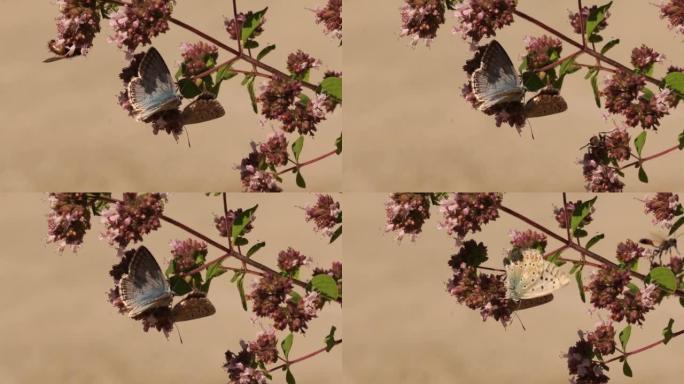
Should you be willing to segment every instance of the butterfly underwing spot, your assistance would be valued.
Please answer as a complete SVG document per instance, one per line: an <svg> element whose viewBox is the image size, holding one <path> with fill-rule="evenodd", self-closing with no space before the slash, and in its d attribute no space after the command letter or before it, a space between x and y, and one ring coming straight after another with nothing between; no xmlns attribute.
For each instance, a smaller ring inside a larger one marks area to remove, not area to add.
<svg viewBox="0 0 684 384"><path fill-rule="evenodd" d="M523 251L523 257L521 261L512 263L505 266L506 274L506 297L516 302L526 299L531 299L547 295L569 283L568 277L555 265L543 259L542 253L535 249L527 249Z"/></svg>
<svg viewBox="0 0 684 384"><path fill-rule="evenodd" d="M474 71L471 77L471 82L474 95L481 104L478 108L483 111L488 109L498 104L510 102L521 103L525 92L522 81L515 68L510 58L502 46L494 39L487 47L483 53L479 68Z"/></svg>
<svg viewBox="0 0 684 384"><path fill-rule="evenodd" d="M130 262L128 269L128 273L121 278L119 284L122 299L127 309L129 309L128 317L136 317L151 309L169 306L173 300L173 296L168 283L153 255L143 245L137 249Z"/></svg>

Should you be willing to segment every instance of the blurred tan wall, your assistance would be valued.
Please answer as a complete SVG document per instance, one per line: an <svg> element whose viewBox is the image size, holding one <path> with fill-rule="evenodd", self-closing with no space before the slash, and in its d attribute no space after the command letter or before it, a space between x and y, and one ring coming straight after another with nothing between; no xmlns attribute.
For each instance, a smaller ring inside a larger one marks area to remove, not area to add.
<svg viewBox="0 0 684 384"><path fill-rule="evenodd" d="M345 69L347 102L345 124L349 127L346 134L345 191L455 190L466 191L494 190L501 191L584 191L582 169L576 162L582 155L581 149L595 133L612 129L613 123L602 120L602 111L596 108L589 82L583 79L585 70L567 79L562 90L570 109L563 114L530 121L536 138L532 140L528 127L520 136L509 126L496 128L493 118L471 108L461 96L461 87L467 78L461 67L471 56L467 43L450 31L456 22L452 12L447 12L447 20L430 48L420 45L412 50L409 39L400 37L402 0L374 1L346 0ZM684 65L683 36L670 31L658 17L658 9L648 1L615 1L604 38L619 37L623 43L611 50L609 57L628 63L631 49L644 43L667 55L666 66L657 67L659 77L670 64ZM672 190L684 187L684 176L680 171L684 155L676 153L647 164L650 184L641 184L631 169L626 180L628 191ZM520 0L518 9L543 20L566 34L573 34L568 20L568 10L577 8L577 1ZM517 17L515 22L498 33L496 37L506 48L515 63L519 63L524 51L523 38L527 35L541 35L543 30ZM682 128L682 107L664 120L658 133L649 135L645 152L651 154L674 145ZM568 55L573 50L565 43L563 52ZM584 5L606 3L585 0ZM635 138L641 129L630 131ZM579 62L592 62L584 56Z"/></svg>
<svg viewBox="0 0 684 384"><path fill-rule="evenodd" d="M0 270L2 313L0 317L0 382L9 384L28 383L212 383L227 383L227 376L223 368L225 350L239 350L239 339L252 340L260 330L269 326L269 321L251 322L252 314L242 310L237 292L228 274L214 280L209 296L218 311L213 317L179 324L184 343L180 343L175 330L168 339L156 331L143 332L141 324L119 314L107 301L106 292L114 285L108 271L117 260L114 250L97 237L103 226L96 219L83 247L76 255L67 250L60 256L52 244L45 244L48 203L45 194L2 194L0 198L0 231L4 248L0 261ZM290 245L313 258L313 266L329 267L332 261L341 259L341 242L329 246L326 238L313 232L311 223L304 223L304 213L299 207L314 201L315 195L293 194L272 196L267 199L255 196L229 194L230 208L259 206L254 229L248 237L254 242L265 240L268 245L254 257L274 267L277 253ZM172 194L166 210L167 214L216 239L212 215L223 211L220 197L206 197L202 194ZM293 366L293 372L300 383L341 382L342 368L342 345L327 353ZM297 357L321 348L331 325L338 327L337 337L343 338L341 308L328 305L313 322L305 337L295 337L292 356ZM149 235L144 242L163 266L169 257L169 240L188 238L187 234L163 222L160 230ZM274 382L284 382L284 372L275 372ZM220 254L210 247L209 259Z"/></svg>
<svg viewBox="0 0 684 384"><path fill-rule="evenodd" d="M1 191L85 190L164 190L187 191L222 190L241 191L239 175L233 168L249 153L251 141L262 141L280 126L273 124L260 125L261 116L253 114L246 90L240 84L241 76L223 85L219 99L228 114L220 120L188 127L193 148L189 148L184 134L177 143L164 132L154 137L149 126L134 121L118 106L117 97L122 88L118 74L125 64L124 53L105 41L112 32L106 20L88 57L47 64L41 62L49 55L46 42L56 34L54 19L58 14L54 1L33 1L5 0L0 3L0 42L4 53L0 68L0 109L3 118L0 163ZM259 40L263 46L274 43L278 48L264 60L269 64L284 70L287 54L301 49L322 60L322 71L312 75L312 81L319 81L326 69L342 70L342 50L336 41L324 35L321 26L315 24L312 9L324 4L324 0L286 1L253 0L237 2L241 10L258 10L268 5L267 26ZM222 0L205 0L200 2L178 1L173 15L226 42L228 38L223 23L223 16L232 15L231 2ZM336 191L341 189L341 157L334 156L303 171L310 191ZM322 124L315 139L306 141L302 159L310 159L334 149L334 143L341 130L341 109ZM171 30L153 41L174 74L180 59L179 45L183 42L197 42L199 37L172 24ZM299 190L292 175L286 175L285 190ZM226 61L230 56L224 51L220 51L219 61Z"/></svg>
<svg viewBox="0 0 684 384"><path fill-rule="evenodd" d="M452 240L436 227L441 215L432 207L433 216L423 227L423 233L414 244L408 239L398 245L393 234L384 233L384 210L385 194L345 194L345 252L347 256L346 273L352 280L346 286L344 375L347 383L446 383L451 384L514 383L568 383L566 361L559 356L578 339L577 330L592 329L599 318L588 313L590 305L581 303L575 280L555 294L555 300L542 307L521 311L519 315L528 331L523 331L517 319L506 329L491 319L483 323L479 313L457 303L446 291L446 282L450 278L449 257L457 251ZM643 215L642 194L599 195L593 222L587 229L590 234L606 233L606 238L592 249L613 259L616 245L621 241L649 236L651 218ZM623 378L621 365L611 365L611 383L678 383L684 373L681 358L684 354L684 340L673 339L669 344L630 358L634 379ZM677 331L684 326L683 310L676 299L670 298L647 316L644 328L634 327L629 345L630 350L662 338L661 333L669 318L674 318ZM552 212L554 205L562 205L562 194L506 194L503 201L506 206L523 213L562 234L563 230L557 228ZM489 260L486 265L500 268L504 250L510 246L507 231L528 229L523 223L504 214L498 220L488 225L474 238L488 245ZM570 194L569 200L586 199L592 195ZM553 249L559 243L550 241L548 248ZM589 271L585 271L586 282Z"/></svg>

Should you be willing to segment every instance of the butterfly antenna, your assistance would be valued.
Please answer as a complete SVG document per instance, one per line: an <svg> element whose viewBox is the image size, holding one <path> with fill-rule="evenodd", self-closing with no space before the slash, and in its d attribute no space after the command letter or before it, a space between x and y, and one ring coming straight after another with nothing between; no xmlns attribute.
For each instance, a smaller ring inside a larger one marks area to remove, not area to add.
<svg viewBox="0 0 684 384"><path fill-rule="evenodd" d="M535 139L534 133L533 130L532 124L531 121L530 123L528 118L528 123L530 128L531 137L534 141Z"/></svg>
<svg viewBox="0 0 684 384"><path fill-rule="evenodd" d="M185 131L188 145L189 148L191 148L191 143L190 138L189 131L186 127L184 130Z"/></svg>
<svg viewBox="0 0 684 384"><path fill-rule="evenodd" d="M179 326L178 325L174 323L174 328L177 330L180 343L183 344L183 342Z"/></svg>
<svg viewBox="0 0 684 384"><path fill-rule="evenodd" d="M514 313L514 314L520 323L523 330L524 331L526 331L526 327L525 327L523 322L519 315L518 315L517 311L515 312Z"/></svg>

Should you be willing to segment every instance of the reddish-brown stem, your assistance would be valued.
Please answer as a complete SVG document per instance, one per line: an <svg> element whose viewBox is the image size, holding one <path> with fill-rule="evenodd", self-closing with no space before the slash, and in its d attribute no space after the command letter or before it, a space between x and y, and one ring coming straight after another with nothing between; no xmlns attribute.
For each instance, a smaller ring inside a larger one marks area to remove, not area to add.
<svg viewBox="0 0 684 384"><path fill-rule="evenodd" d="M570 241L572 237L570 231L571 222L570 217L567 210L568 205L567 204L567 196L565 192L562 193L563 203L563 213L566 219L565 222L567 234L567 240ZM580 4L580 13L581 11L581 2Z"/></svg>
<svg viewBox="0 0 684 384"><path fill-rule="evenodd" d="M190 271L179 274L179 276L185 277L186 276L190 276L194 274L199 273L211 266L218 263L219 264L224 260L232 256L228 254L226 254L211 261L207 262L196 268ZM266 274L256 271L245 268L246 267L240 268L227 267L221 265L220 268L233 271L239 272L243 272L260 276L265 277Z"/></svg>
<svg viewBox="0 0 684 384"><path fill-rule="evenodd" d="M238 50L241 56L243 52L241 41L242 37L241 34L241 30L242 26L238 19L237 2L237 0L232 0L233 7L233 11L235 27L235 35L237 39L238 49Z"/></svg>
<svg viewBox="0 0 684 384"><path fill-rule="evenodd" d="M527 217L507 207L502 205L499 209L541 231L558 241L565 244L569 247L581 254L591 258L605 265L609 265L617 267L617 264L591 251L565 239L561 236L550 230L542 225ZM646 276L635 271L630 270L629 273L633 276L643 281L645 280ZM681 297L684 297L684 291L677 289L674 294Z"/></svg>
<svg viewBox="0 0 684 384"><path fill-rule="evenodd" d="M528 21L549 32L586 53L614 67L627 72L632 72L632 69L594 50L587 47L564 34L533 17L526 14L518 10L514 10L513 13L519 17ZM661 81L649 76L644 76L646 80L658 86L662 86Z"/></svg>
<svg viewBox="0 0 684 384"><path fill-rule="evenodd" d="M593 64L576 63L577 66L593 69L597 69L613 73L617 73L620 71L610 68L604 67L597 63L592 65Z"/></svg>
<svg viewBox="0 0 684 384"><path fill-rule="evenodd" d="M498 272L505 272L505 270L490 267L482 266L478 266L477 268L479 269L491 271Z"/></svg>
<svg viewBox="0 0 684 384"><path fill-rule="evenodd" d="M310 160L296 165L288 168L277 173L278 176L292 171L297 171L305 166L315 163L333 155L337 154L337 150L332 150L334 151L329 152Z"/></svg>
<svg viewBox="0 0 684 384"><path fill-rule="evenodd" d="M236 61L240 59L238 56L236 56L218 65L217 65L212 68L205 71L197 75L192 77L192 79L200 79L204 77L208 76L218 71L222 68L226 66L229 66Z"/></svg>
<svg viewBox="0 0 684 384"><path fill-rule="evenodd" d="M582 46L586 48L586 31L585 33L586 22L583 17L583 10L582 1L578 0L578 14L580 22L580 26L582 38Z"/></svg>
<svg viewBox="0 0 684 384"><path fill-rule="evenodd" d="M679 145L676 145L672 147L652 155L648 156L636 161L627 164L619 168L621 170L634 166L639 166L646 162L657 158L679 149Z"/></svg>
<svg viewBox="0 0 684 384"><path fill-rule="evenodd" d="M653 343L644 346L634 350L615 357L608 360L604 361L605 364L611 363L611 362L625 358L632 355L640 353L655 347L663 343L664 343L664 338ZM671 335L671 339L678 336L684 334L684 330L679 330L681 331L676 332Z"/></svg>
<svg viewBox="0 0 684 384"><path fill-rule="evenodd" d="M226 224L227 241L229 249L231 252L233 251L232 238L228 232L228 226L227 228L229 221L228 214L227 195L224 191L222 194L222 199L224 212L225 226ZM244 266L244 261L243 264Z"/></svg>
<svg viewBox="0 0 684 384"><path fill-rule="evenodd" d="M584 53L582 50L579 50L558 60L545 66L535 70L535 72L544 72L552 69L562 64L566 61L574 58Z"/></svg>
<svg viewBox="0 0 684 384"><path fill-rule="evenodd" d="M292 365L308 359L313 357L326 351L328 347L325 347L320 349L298 358L277 366L273 368L269 369L269 372L273 372L282 369L287 368ZM336 341L335 339L334 344L337 345L342 343L341 339Z"/></svg>

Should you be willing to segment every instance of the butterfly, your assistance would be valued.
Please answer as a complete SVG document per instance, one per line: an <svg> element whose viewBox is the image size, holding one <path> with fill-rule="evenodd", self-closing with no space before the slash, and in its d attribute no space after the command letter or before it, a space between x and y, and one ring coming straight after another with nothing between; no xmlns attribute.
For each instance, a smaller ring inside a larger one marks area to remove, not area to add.
<svg viewBox="0 0 684 384"><path fill-rule="evenodd" d="M183 124L195 124L210 121L224 116L226 112L222 105L217 101L215 95L208 93L203 93L195 100L183 109L182 114Z"/></svg>
<svg viewBox="0 0 684 384"><path fill-rule="evenodd" d="M175 322L193 320L213 315L216 311L216 309L203 292L196 291L189 294L182 300L175 305L172 310L172 315Z"/></svg>
<svg viewBox="0 0 684 384"><path fill-rule="evenodd" d="M152 46L146 53L142 60L138 69L138 77L133 78L128 86L128 94L130 102L136 114L137 119L143 121L148 121L154 114L164 111L176 109L181 103L181 99L176 92L176 87L171 74L160 53Z"/></svg>
<svg viewBox="0 0 684 384"><path fill-rule="evenodd" d="M515 68L510 58L502 46L494 39L485 49L480 62L480 67L473 72L471 76L471 81L473 92L479 102L481 102L479 109L483 111L488 109L498 104L508 102L521 102L525 93L525 89L522 84L522 81Z"/></svg>
<svg viewBox="0 0 684 384"><path fill-rule="evenodd" d="M567 104L563 97L559 93L559 91L553 88L545 88L527 102L525 106L525 114L527 118L541 117L561 113L567 110Z"/></svg>
<svg viewBox="0 0 684 384"><path fill-rule="evenodd" d="M122 299L125 305L129 310L129 317L136 317L148 310L168 306L172 303L173 297L170 287L161 269L153 256L147 248L141 246L136 251L129 264L128 273L121 278L119 284Z"/></svg>
<svg viewBox="0 0 684 384"><path fill-rule="evenodd" d="M539 298L548 295L566 285L569 281L568 277L556 266L552 263L544 260L540 252L535 249L527 249L522 252L522 260L510 264L505 267L506 273L506 297L516 302L523 300Z"/></svg>

